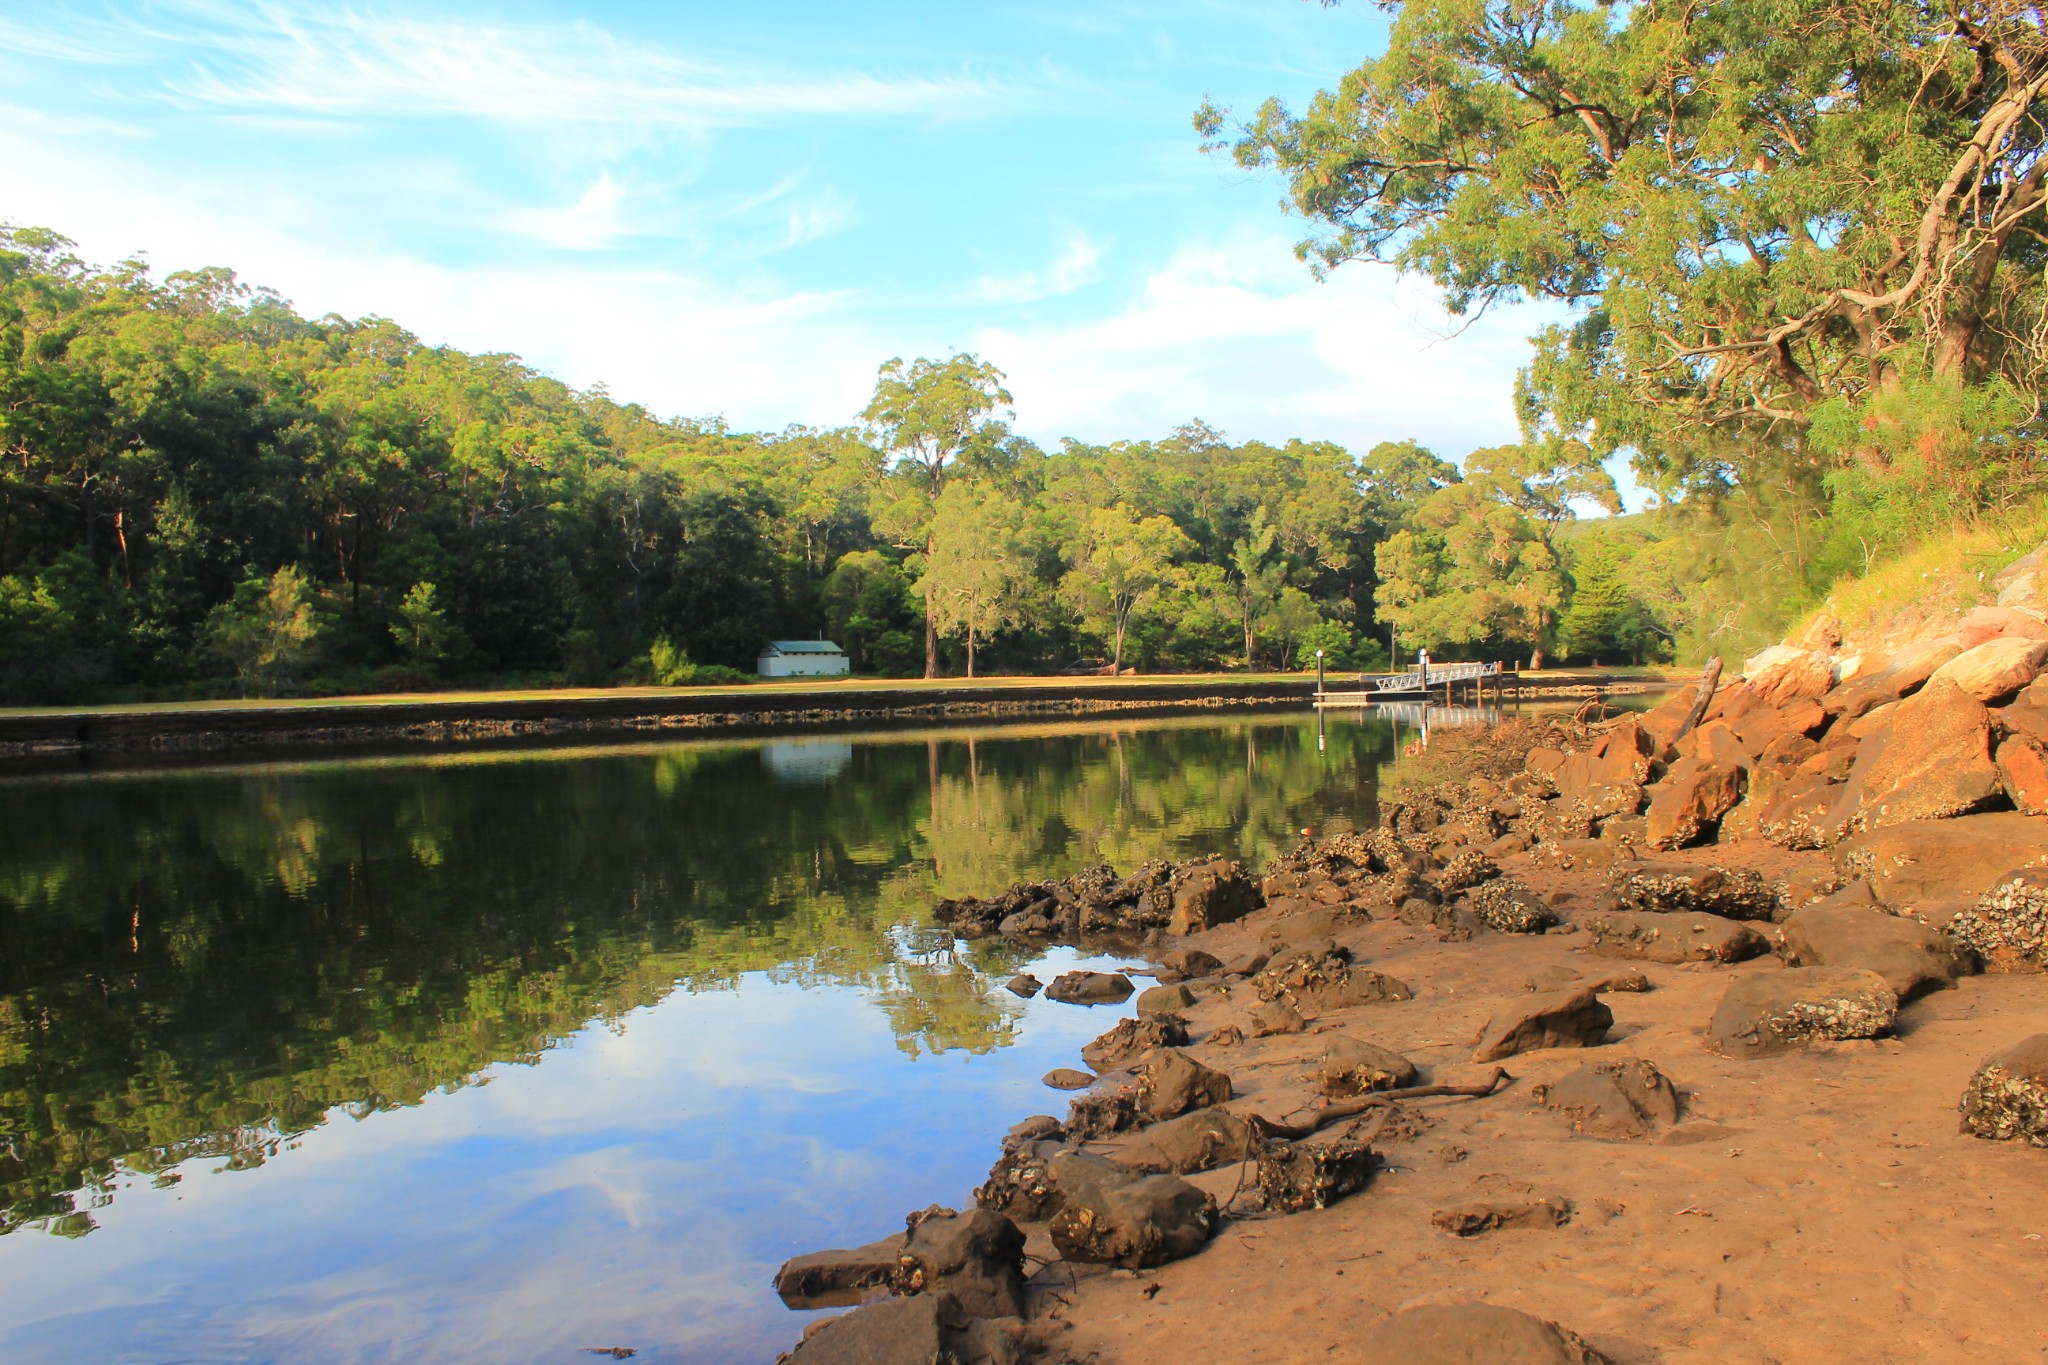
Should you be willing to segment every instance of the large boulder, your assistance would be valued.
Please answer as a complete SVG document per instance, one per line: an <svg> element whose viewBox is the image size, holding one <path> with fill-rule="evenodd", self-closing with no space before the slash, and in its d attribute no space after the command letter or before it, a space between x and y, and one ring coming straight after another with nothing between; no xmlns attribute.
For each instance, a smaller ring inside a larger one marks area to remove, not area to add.
<svg viewBox="0 0 2048 1365"><path fill-rule="evenodd" d="M1043 991L1046 1000L1087 1005L1122 1002L1132 994L1134 987L1129 978L1119 973L1107 973L1085 970L1077 970L1061 974Z"/></svg>
<svg viewBox="0 0 2048 1365"><path fill-rule="evenodd" d="M951 1295L967 1312L983 1318L1021 1317L1025 1311L1022 1262L1026 1236L1006 1216L980 1207L962 1212L935 1206L907 1218L907 1234L890 1287L899 1294L934 1293Z"/></svg>
<svg viewBox="0 0 2048 1365"><path fill-rule="evenodd" d="M1755 870L1669 861L1644 860L1618 865L1610 875L1610 889L1624 906L1637 911L1706 913L1733 919L1760 920L1773 918L1779 906L1777 893Z"/></svg>
<svg viewBox="0 0 2048 1365"><path fill-rule="evenodd" d="M1510 1308L1480 1303L1430 1305L1406 1310L1372 1327L1357 1341L1358 1359L1366 1365L1607 1365L1607 1359L1574 1334L1556 1324Z"/></svg>
<svg viewBox="0 0 2048 1365"><path fill-rule="evenodd" d="M1834 864L1845 879L1868 879L1880 900L1904 907L1987 891L2009 870L2048 863L2048 818L2011 812L1993 812L1952 819L1876 829L1843 841L1832 850Z"/></svg>
<svg viewBox="0 0 2048 1365"><path fill-rule="evenodd" d="M1962 1132L1993 1140L2023 1140L2036 1147L2048 1148L2048 1033L2034 1035L1989 1058L1971 1078L1960 1103Z"/></svg>
<svg viewBox="0 0 2048 1365"><path fill-rule="evenodd" d="M1948 818L1972 811L2000 795L1999 776L1992 759L1990 716L1982 702L1939 674L1919 692L1900 704L1882 744L1867 743L1844 790L1844 803L1829 820L1839 831L1852 832L1909 822Z"/></svg>
<svg viewBox="0 0 2048 1365"><path fill-rule="evenodd" d="M1741 800L1745 787L1745 769L1736 762L1711 762L1696 758L1677 763L1653 791L1647 812L1647 843L1654 848L1677 848L1698 840Z"/></svg>
<svg viewBox="0 0 2048 1365"><path fill-rule="evenodd" d="M1870 905L1812 905L1791 915L1783 929L1784 956L1795 965L1866 969L1880 976L1902 1003L1935 989L1952 986L1967 968L1952 939L1924 924Z"/></svg>
<svg viewBox="0 0 2048 1365"><path fill-rule="evenodd" d="M1150 1121L1170 1119L1200 1108L1225 1102L1233 1095L1229 1076L1197 1061L1184 1051L1168 1048L1156 1051L1144 1065L1138 1086L1138 1103Z"/></svg>
<svg viewBox="0 0 2048 1365"><path fill-rule="evenodd" d="M1680 1113L1678 1096L1671 1082L1649 1060L1635 1059L1587 1064L1542 1091L1540 1098L1545 1107L1570 1116L1576 1133L1599 1139L1631 1139L1676 1122Z"/></svg>
<svg viewBox="0 0 2048 1365"><path fill-rule="evenodd" d="M1820 773L1803 773L1775 788L1757 811L1756 832L1758 836L1781 847L1797 849L1821 848L1825 843L1824 823L1840 797L1839 784Z"/></svg>
<svg viewBox="0 0 2048 1365"><path fill-rule="evenodd" d="M1871 1038L1888 1031L1897 1016L1898 998L1880 975L1864 970L1814 967L1748 975L1731 983L1709 1024L1706 1041L1711 1049L1728 1057L1749 1058L1774 1055L1809 1042Z"/></svg>
<svg viewBox="0 0 2048 1365"><path fill-rule="evenodd" d="M1135 1007L1140 1015L1165 1013L1176 1015L1195 1004L1195 995L1185 984L1175 983L1153 986L1139 992Z"/></svg>
<svg viewBox="0 0 2048 1365"><path fill-rule="evenodd" d="M1418 1077L1414 1063L1401 1054L1367 1041L1339 1034L1328 1041L1315 1075L1317 1086L1325 1096L1339 1097L1413 1085Z"/></svg>
<svg viewBox="0 0 2048 1365"><path fill-rule="evenodd" d="M1861 676L1834 689L1819 699L1823 709L1843 722L1853 721L1881 706L1896 702L1920 688L1941 667L1962 652L1958 643L1949 640L1930 642L1907 651L1877 672Z"/></svg>
<svg viewBox="0 0 2048 1365"><path fill-rule="evenodd" d="M1946 682L1979 702L1989 701L2015 693L2040 676L2048 659L2048 639L2010 637L1994 639L1965 650L1936 671L1929 680L1929 688Z"/></svg>
<svg viewBox="0 0 2048 1365"><path fill-rule="evenodd" d="M1751 752L1761 756L1775 743L1808 738L1827 724L1828 714L1813 697L1802 697L1781 707L1760 707L1750 712L1732 727L1735 737Z"/></svg>
<svg viewBox="0 0 2048 1365"><path fill-rule="evenodd" d="M1976 607L1965 613L1957 628L1958 641L1965 651L1987 642L2003 638L2048 639L2048 623L2039 612L2016 606L1985 605Z"/></svg>
<svg viewBox="0 0 2048 1365"><path fill-rule="evenodd" d="M1785 645L1771 646L1744 662L1744 681L1760 700L1775 707L1801 698L1819 698L1833 686L1833 661L1827 653Z"/></svg>
<svg viewBox="0 0 2048 1365"><path fill-rule="evenodd" d="M1591 989L1579 988L1530 995L1510 1002L1487 1022L1476 1043L1475 1061L1486 1062L1545 1048L1595 1046L1604 1040L1615 1016Z"/></svg>
<svg viewBox="0 0 2048 1365"><path fill-rule="evenodd" d="M2009 702L1994 709L1993 714L2002 734L2008 737L2024 736L2048 746L2048 676L2036 680Z"/></svg>
<svg viewBox="0 0 2048 1365"><path fill-rule="evenodd" d="M1561 756L1553 767L1546 761L1544 769L1539 769L1532 753L1529 770L1545 777L1559 793L1568 796L1585 788L1597 786L1621 788L1642 786L1649 778L1652 739L1633 718L1627 718L1598 735L1585 750Z"/></svg>
<svg viewBox="0 0 2048 1365"><path fill-rule="evenodd" d="M1237 919L1264 906L1264 897L1258 885L1239 863L1219 856L1185 863L1175 870L1171 883L1172 911L1168 926L1170 932L1183 935L1195 933Z"/></svg>
<svg viewBox="0 0 2048 1365"><path fill-rule="evenodd" d="M1975 954L1994 970L2048 970L2048 868L2032 868L2007 874L1972 907L1957 912L1944 926L1946 935L1957 944Z"/></svg>
<svg viewBox="0 0 2048 1365"><path fill-rule="evenodd" d="M1999 743L1994 757L2001 787L2017 810L2030 815L2048 814L2048 744L2030 735L2009 735Z"/></svg>
<svg viewBox="0 0 2048 1365"><path fill-rule="evenodd" d="M1670 963L1744 961L1769 951L1769 943L1764 936L1746 924L1711 914L1624 912L1593 912L1577 917L1577 923L1589 934L1591 950L1601 956Z"/></svg>

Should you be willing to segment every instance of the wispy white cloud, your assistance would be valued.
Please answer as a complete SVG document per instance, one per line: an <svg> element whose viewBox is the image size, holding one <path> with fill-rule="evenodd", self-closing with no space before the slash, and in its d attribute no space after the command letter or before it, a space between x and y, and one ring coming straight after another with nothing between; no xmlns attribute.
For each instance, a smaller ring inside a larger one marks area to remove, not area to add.
<svg viewBox="0 0 2048 1365"><path fill-rule="evenodd" d="M1106 248L1080 233L1070 235L1060 256L1045 270L1006 275L983 276L975 283L974 297L988 303L1026 303L1073 293L1102 278L1101 264Z"/></svg>
<svg viewBox="0 0 2048 1365"><path fill-rule="evenodd" d="M178 9L198 20L157 38L183 48L184 70L164 83L171 96L188 105L364 118L441 115L523 126L606 125L694 130L758 124L789 116L957 115L996 105L1012 108L1023 91L1015 84L962 71L894 76L857 71L818 72L698 58L657 44L626 41L588 22L554 25L483 24L417 17L400 12L284 2L242 7L190 0ZM82 45L21 24L0 32L28 50L92 60Z"/></svg>
<svg viewBox="0 0 2048 1365"><path fill-rule="evenodd" d="M525 209L512 210L504 219L504 226L515 234L549 246L578 251L597 250L613 245L626 232L621 213L627 190L604 170L575 203L554 209L539 210Z"/></svg>

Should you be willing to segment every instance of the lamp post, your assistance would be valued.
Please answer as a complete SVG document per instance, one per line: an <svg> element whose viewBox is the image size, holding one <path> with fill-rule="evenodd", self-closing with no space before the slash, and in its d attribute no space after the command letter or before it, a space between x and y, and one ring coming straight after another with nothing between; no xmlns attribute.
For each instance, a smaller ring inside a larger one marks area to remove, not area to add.
<svg viewBox="0 0 2048 1365"><path fill-rule="evenodd" d="M1319 647L1315 652L1318 680L1317 693L1319 700L1324 692L1324 666L1325 650Z"/></svg>

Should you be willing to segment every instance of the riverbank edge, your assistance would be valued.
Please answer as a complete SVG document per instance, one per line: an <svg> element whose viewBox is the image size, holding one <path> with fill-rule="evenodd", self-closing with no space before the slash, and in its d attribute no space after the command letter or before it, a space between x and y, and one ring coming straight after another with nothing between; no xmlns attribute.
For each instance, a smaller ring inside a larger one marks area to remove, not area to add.
<svg viewBox="0 0 2048 1365"><path fill-rule="evenodd" d="M1021 679L998 683L966 682L938 686L684 691L633 690L613 692L371 700L0 712L0 759L74 753L208 750L400 743L446 744L602 733L774 732L879 722L976 720L1111 713L1160 714L1217 709L1311 704L1316 692L1313 678L1258 679L1205 677L1168 679ZM1544 696L1565 696L1664 681L1658 675L1523 675L1523 691Z"/></svg>

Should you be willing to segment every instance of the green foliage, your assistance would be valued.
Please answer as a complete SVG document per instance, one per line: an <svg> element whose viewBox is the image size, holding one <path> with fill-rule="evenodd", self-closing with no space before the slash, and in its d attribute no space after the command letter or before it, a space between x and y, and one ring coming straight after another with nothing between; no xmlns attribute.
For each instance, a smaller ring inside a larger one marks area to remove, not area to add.
<svg viewBox="0 0 2048 1365"><path fill-rule="evenodd" d="M394 638L416 666L431 668L456 651L461 633L442 608L435 584L424 581L413 584L396 609L397 620L390 628Z"/></svg>
<svg viewBox="0 0 2048 1365"><path fill-rule="evenodd" d="M209 649L231 668L243 695L273 696L292 687L310 658L321 628L305 575L294 565L279 569L267 579L253 576L238 584L233 599L214 608L207 620L206 637Z"/></svg>

